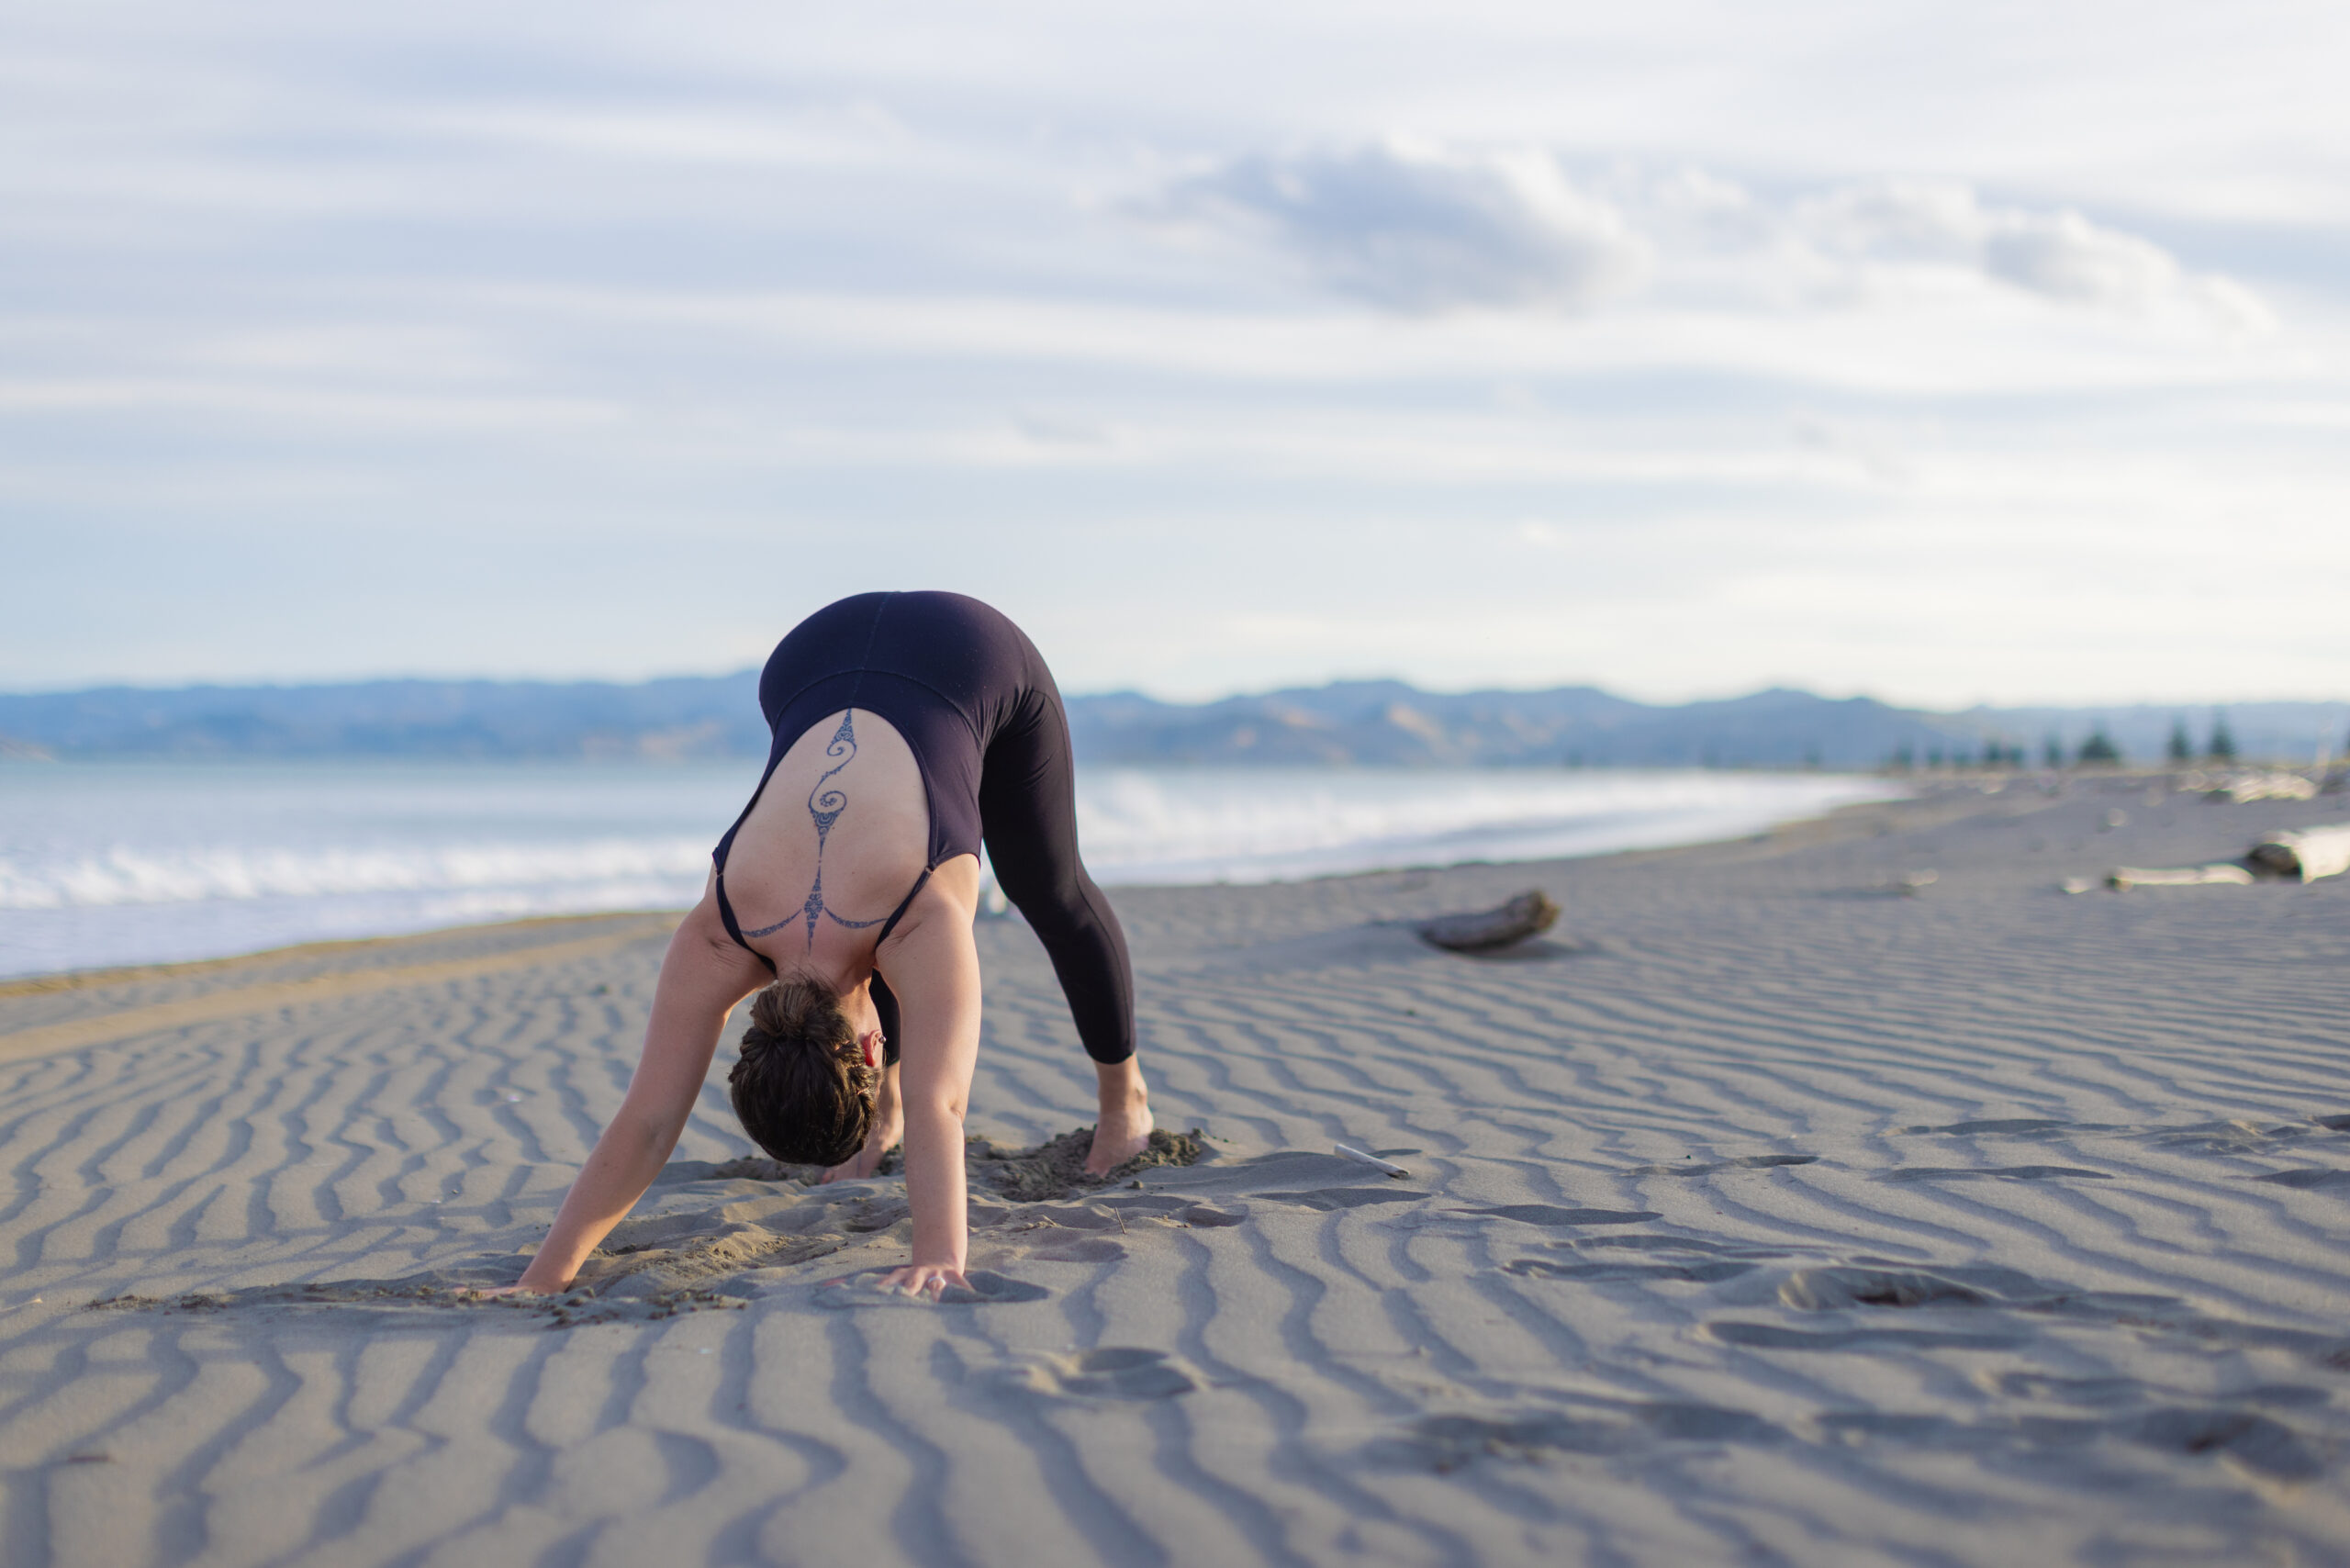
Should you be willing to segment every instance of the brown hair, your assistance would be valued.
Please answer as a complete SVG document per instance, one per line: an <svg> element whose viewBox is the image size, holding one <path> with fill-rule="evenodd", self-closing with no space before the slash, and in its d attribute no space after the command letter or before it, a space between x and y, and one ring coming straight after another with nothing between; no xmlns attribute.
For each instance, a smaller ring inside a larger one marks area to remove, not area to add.
<svg viewBox="0 0 2350 1568"><path fill-rule="evenodd" d="M813 979L798 976L776 980L754 998L750 1021L728 1079L731 1102L746 1132L770 1157L786 1163L833 1165L847 1160L864 1146L870 1126L878 1071L864 1061L854 1027L832 988Z"/></svg>

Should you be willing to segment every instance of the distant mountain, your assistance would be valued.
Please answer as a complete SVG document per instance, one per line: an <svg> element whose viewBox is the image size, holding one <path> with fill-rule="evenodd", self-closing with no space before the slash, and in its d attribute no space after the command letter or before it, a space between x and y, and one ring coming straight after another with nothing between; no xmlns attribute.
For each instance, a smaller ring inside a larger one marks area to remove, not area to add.
<svg viewBox="0 0 2350 1568"><path fill-rule="evenodd" d="M2185 723L2198 750L2207 743L2215 715L2210 708L1980 709L1945 714L1775 689L1732 700L1665 706L1639 703L1587 687L1438 694L1392 681L1351 681L1186 706L1128 692L1074 697L1067 704L1080 756L1097 763L1236 765L1455 765L1874 767L1903 756L1921 765L2021 752L2036 764L2050 743L2068 756L2100 728L2129 760L2160 759L2175 725ZM769 740L757 709L755 671L718 678L674 678L638 684L406 680L298 687L110 688L67 693L0 696L0 757L199 758L677 759L764 755ZM2350 703L2242 703L2224 710L2239 754L2300 760L2344 746Z"/></svg>
<svg viewBox="0 0 2350 1568"><path fill-rule="evenodd" d="M666 679L639 684L398 680L297 687L105 688L70 693L0 696L0 745L23 756L32 749L74 757L207 757L659 758L765 754L768 738L756 702L756 671L722 678Z"/></svg>
<svg viewBox="0 0 2350 1568"><path fill-rule="evenodd" d="M1779 688L1733 699L1661 707L1634 702L1589 688L1433 695L1397 682L1347 682L1191 706L1166 704L1131 693L1071 700L1069 710L1080 755L1102 761L1224 764L1493 764L1670 767L1876 767L1903 756L1917 764L1981 760L1989 747L2039 763L2051 741L2068 757L2100 729L2129 760L2154 761L2163 756L2175 723L2186 722L2197 750L2208 744L2210 710L2137 707L2107 710L1978 709L1954 714L1900 709L1866 698L1834 700ZM2261 703L2226 710L2232 742L2241 755L2308 759L2323 743L2342 750L2350 704Z"/></svg>

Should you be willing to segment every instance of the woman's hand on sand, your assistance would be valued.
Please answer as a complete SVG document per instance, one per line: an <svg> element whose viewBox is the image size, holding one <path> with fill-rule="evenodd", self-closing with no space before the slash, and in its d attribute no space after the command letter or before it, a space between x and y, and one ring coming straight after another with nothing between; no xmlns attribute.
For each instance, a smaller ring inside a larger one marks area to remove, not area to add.
<svg viewBox="0 0 2350 1568"><path fill-rule="evenodd" d="M969 1286L962 1268L946 1264L926 1265L913 1264L891 1271L875 1282L876 1287L884 1290L897 1289L910 1295L923 1295L935 1302L948 1287L968 1290Z"/></svg>
<svg viewBox="0 0 2350 1568"><path fill-rule="evenodd" d="M922 1296L936 1302L946 1288L971 1289L961 1267L941 1264L926 1265L910 1264L890 1271L878 1277L848 1275L823 1282L823 1288L841 1287L860 1283L870 1289Z"/></svg>

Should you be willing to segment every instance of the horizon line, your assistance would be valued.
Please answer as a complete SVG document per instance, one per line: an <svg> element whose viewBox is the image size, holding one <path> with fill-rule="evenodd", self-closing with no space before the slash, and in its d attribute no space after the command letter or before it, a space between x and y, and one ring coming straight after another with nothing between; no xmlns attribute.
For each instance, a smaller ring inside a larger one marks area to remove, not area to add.
<svg viewBox="0 0 2350 1568"><path fill-rule="evenodd" d="M1951 706L1908 701L1865 691L1834 694L1770 678L1752 688L1727 694L1665 700L1628 696L1592 680L1562 680L1536 686L1484 682L1455 688L1423 686L1399 675L1343 675L1311 684L1298 682L1201 697L1168 697L1134 685L1069 692L1069 700L1138 698L1168 707L1189 708L1349 686L1396 685L1422 696L1450 698L1492 694L1528 696L1572 690L1587 691L1641 707L1664 709L1737 701L1781 691L1830 702L1871 701L1891 710L1952 715L1987 711L2159 710L2184 712L2264 706L2350 706L2350 696L2266 696L2218 699L2147 699L1998 700L1983 699ZM162 685L127 679L65 686L0 689L0 700L65 697L105 692L138 692L162 695L206 691L298 691L406 684L563 688L580 687L642 688L670 681L722 681L756 676L756 665L716 673L680 672L635 678L398 674L329 678L250 679L196 679Z"/></svg>

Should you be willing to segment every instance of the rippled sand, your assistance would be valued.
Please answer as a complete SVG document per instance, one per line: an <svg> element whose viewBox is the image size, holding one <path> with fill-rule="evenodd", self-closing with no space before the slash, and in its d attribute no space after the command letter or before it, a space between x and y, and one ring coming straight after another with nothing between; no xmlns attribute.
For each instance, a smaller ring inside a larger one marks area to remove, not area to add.
<svg viewBox="0 0 2350 1568"><path fill-rule="evenodd" d="M1863 808L1755 842L1580 862L1115 895L1140 970L1147 1061L1163 1126L1207 1131L1212 1158L1045 1202L976 1196L972 1298L935 1308L817 1283L901 1256L907 1223L894 1179L819 1190L746 1153L714 1079L672 1169L568 1299L468 1305L463 1284L512 1277L627 1080L666 924L639 917L534 923L0 992L0 1130L14 1186L0 1211L0 1553L9 1563L616 1563L2350 1562L2350 881L2060 895L2062 877L2235 855L2261 830L2346 815L2338 803L2218 806L2122 781ZM1004 1146L1037 1143L1084 1121L1091 1081L1040 952L1015 920L982 923L990 1015L972 1126ZM1483 961L1428 950L1394 921L1493 902L1539 883L1566 908L1550 940ZM1401 1181L1331 1153L1342 1142L1405 1166Z"/></svg>

